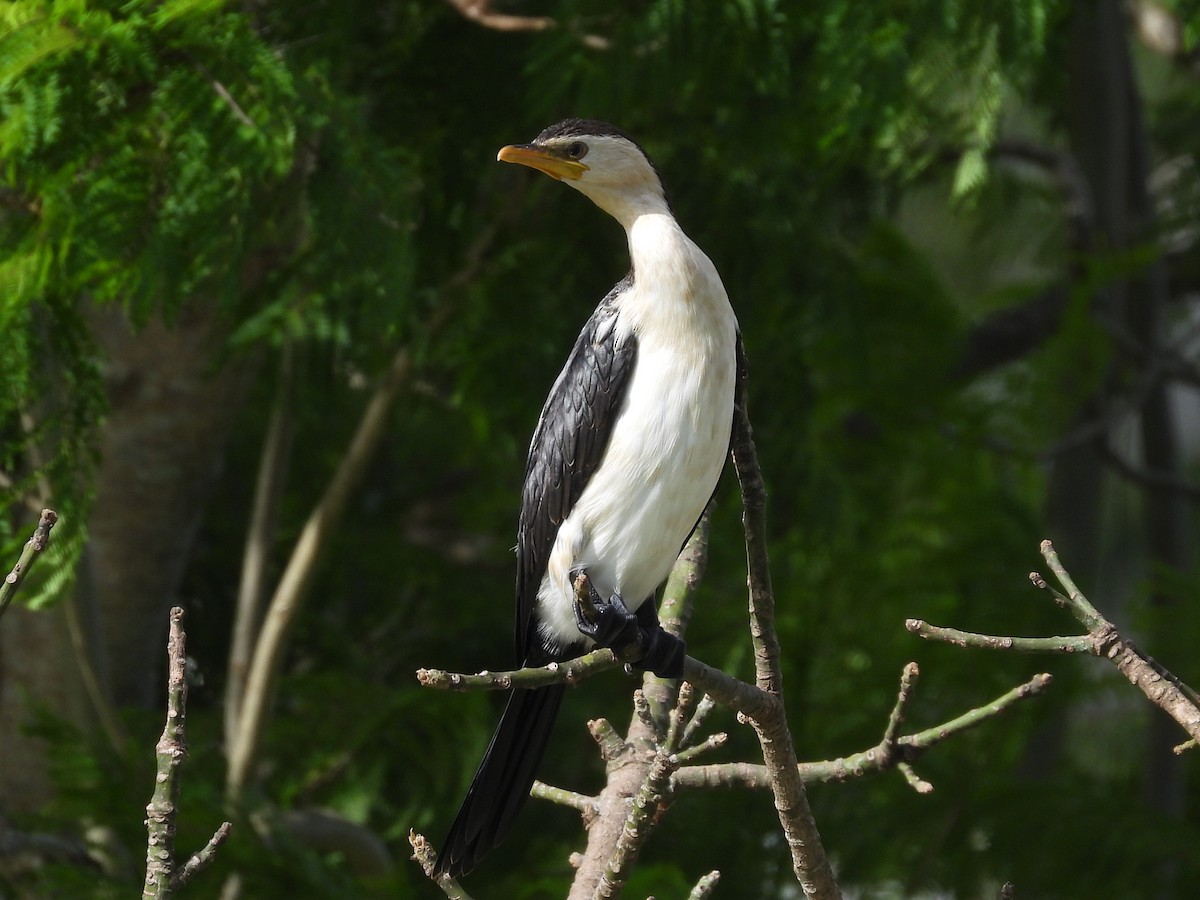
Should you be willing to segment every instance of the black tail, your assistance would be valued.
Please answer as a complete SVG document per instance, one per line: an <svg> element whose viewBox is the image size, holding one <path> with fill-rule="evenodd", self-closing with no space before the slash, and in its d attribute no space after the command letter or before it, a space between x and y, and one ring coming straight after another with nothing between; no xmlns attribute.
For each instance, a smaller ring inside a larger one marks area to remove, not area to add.
<svg viewBox="0 0 1200 900"><path fill-rule="evenodd" d="M458 877L472 870L486 854L505 838L529 795L537 768L544 754L565 690L564 684L535 689L514 689L474 779L439 852L436 872Z"/></svg>

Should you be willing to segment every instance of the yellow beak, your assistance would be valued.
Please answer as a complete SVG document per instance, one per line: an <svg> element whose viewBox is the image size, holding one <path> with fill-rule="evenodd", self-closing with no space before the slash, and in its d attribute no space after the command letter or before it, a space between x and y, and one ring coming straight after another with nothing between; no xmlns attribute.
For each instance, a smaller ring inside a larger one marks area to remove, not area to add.
<svg viewBox="0 0 1200 900"><path fill-rule="evenodd" d="M500 149L497 156L498 161L508 162L530 167L542 172L558 180L565 179L578 180L589 167L579 161L569 159L534 145L525 144L523 145L509 145Z"/></svg>

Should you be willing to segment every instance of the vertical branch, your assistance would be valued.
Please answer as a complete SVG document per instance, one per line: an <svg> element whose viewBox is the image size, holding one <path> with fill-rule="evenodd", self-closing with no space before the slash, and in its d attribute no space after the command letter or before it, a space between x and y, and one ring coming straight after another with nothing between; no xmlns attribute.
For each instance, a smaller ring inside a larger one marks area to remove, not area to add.
<svg viewBox="0 0 1200 900"><path fill-rule="evenodd" d="M187 693L186 672L186 637L181 624L183 610L175 606L170 613L168 645L168 696L166 724L156 747L157 764L155 786L151 800L147 807L147 863L143 894L144 900L167 900L195 874L211 862L217 849L228 837L232 825L226 821L219 827L204 849L194 855L181 867L176 868L175 857L176 822L180 789L179 769L186 758L185 722Z"/></svg>
<svg viewBox="0 0 1200 900"><path fill-rule="evenodd" d="M176 814L180 788L178 770L186 756L184 732L184 719L187 689L185 673L185 635L181 627L182 608L176 607L171 610L168 643L168 698L166 724L156 747L157 768L154 793L147 809L148 842L146 875L142 898L163 898L171 896L170 879L174 865Z"/></svg>
<svg viewBox="0 0 1200 900"><path fill-rule="evenodd" d="M766 541L766 491L757 457L746 405L746 368L744 348L738 338L738 379L732 452L743 499L743 519L747 554L750 627L754 649L757 686L776 700L767 714L752 719L763 753L780 822L791 853L794 872L807 897L824 899L841 897L817 828L798 769L798 762L783 703L779 644L775 626L775 611Z"/></svg>

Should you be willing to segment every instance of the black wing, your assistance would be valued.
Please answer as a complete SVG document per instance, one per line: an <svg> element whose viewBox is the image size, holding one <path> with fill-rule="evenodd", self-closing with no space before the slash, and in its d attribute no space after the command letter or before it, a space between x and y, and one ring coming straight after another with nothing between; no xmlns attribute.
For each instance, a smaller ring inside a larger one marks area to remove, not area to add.
<svg viewBox="0 0 1200 900"><path fill-rule="evenodd" d="M576 503L604 455L612 423L618 414L636 355L636 341L631 333L617 342L618 297L633 285L632 272L611 290L586 323L545 404L533 436L526 468L518 530L516 651L520 663L537 666L551 660L553 652L538 639L535 612L538 592L559 527Z"/></svg>

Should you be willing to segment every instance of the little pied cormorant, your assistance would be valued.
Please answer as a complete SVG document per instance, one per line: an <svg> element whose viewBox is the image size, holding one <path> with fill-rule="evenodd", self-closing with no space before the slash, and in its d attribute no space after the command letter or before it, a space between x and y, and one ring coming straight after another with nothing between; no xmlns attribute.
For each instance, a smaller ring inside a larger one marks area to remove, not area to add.
<svg viewBox="0 0 1200 900"><path fill-rule="evenodd" d="M600 644L619 651L634 643L644 649L638 666L670 678L682 674L685 645L660 627L653 597L714 492L730 443L740 349L737 321L715 266L681 229L669 209L658 174L640 146L619 128L594 120L568 119L544 130L532 143L502 147L497 159L534 168L579 191L620 222L627 233L632 269L605 297L585 325L544 406L529 451L518 526L516 650L522 666L537 666L573 658ZM475 778L443 844L436 870L455 876L467 873L508 834L528 795L566 688L558 685L536 689L514 689ZM575 578L587 574L584 609L576 595Z"/></svg>

